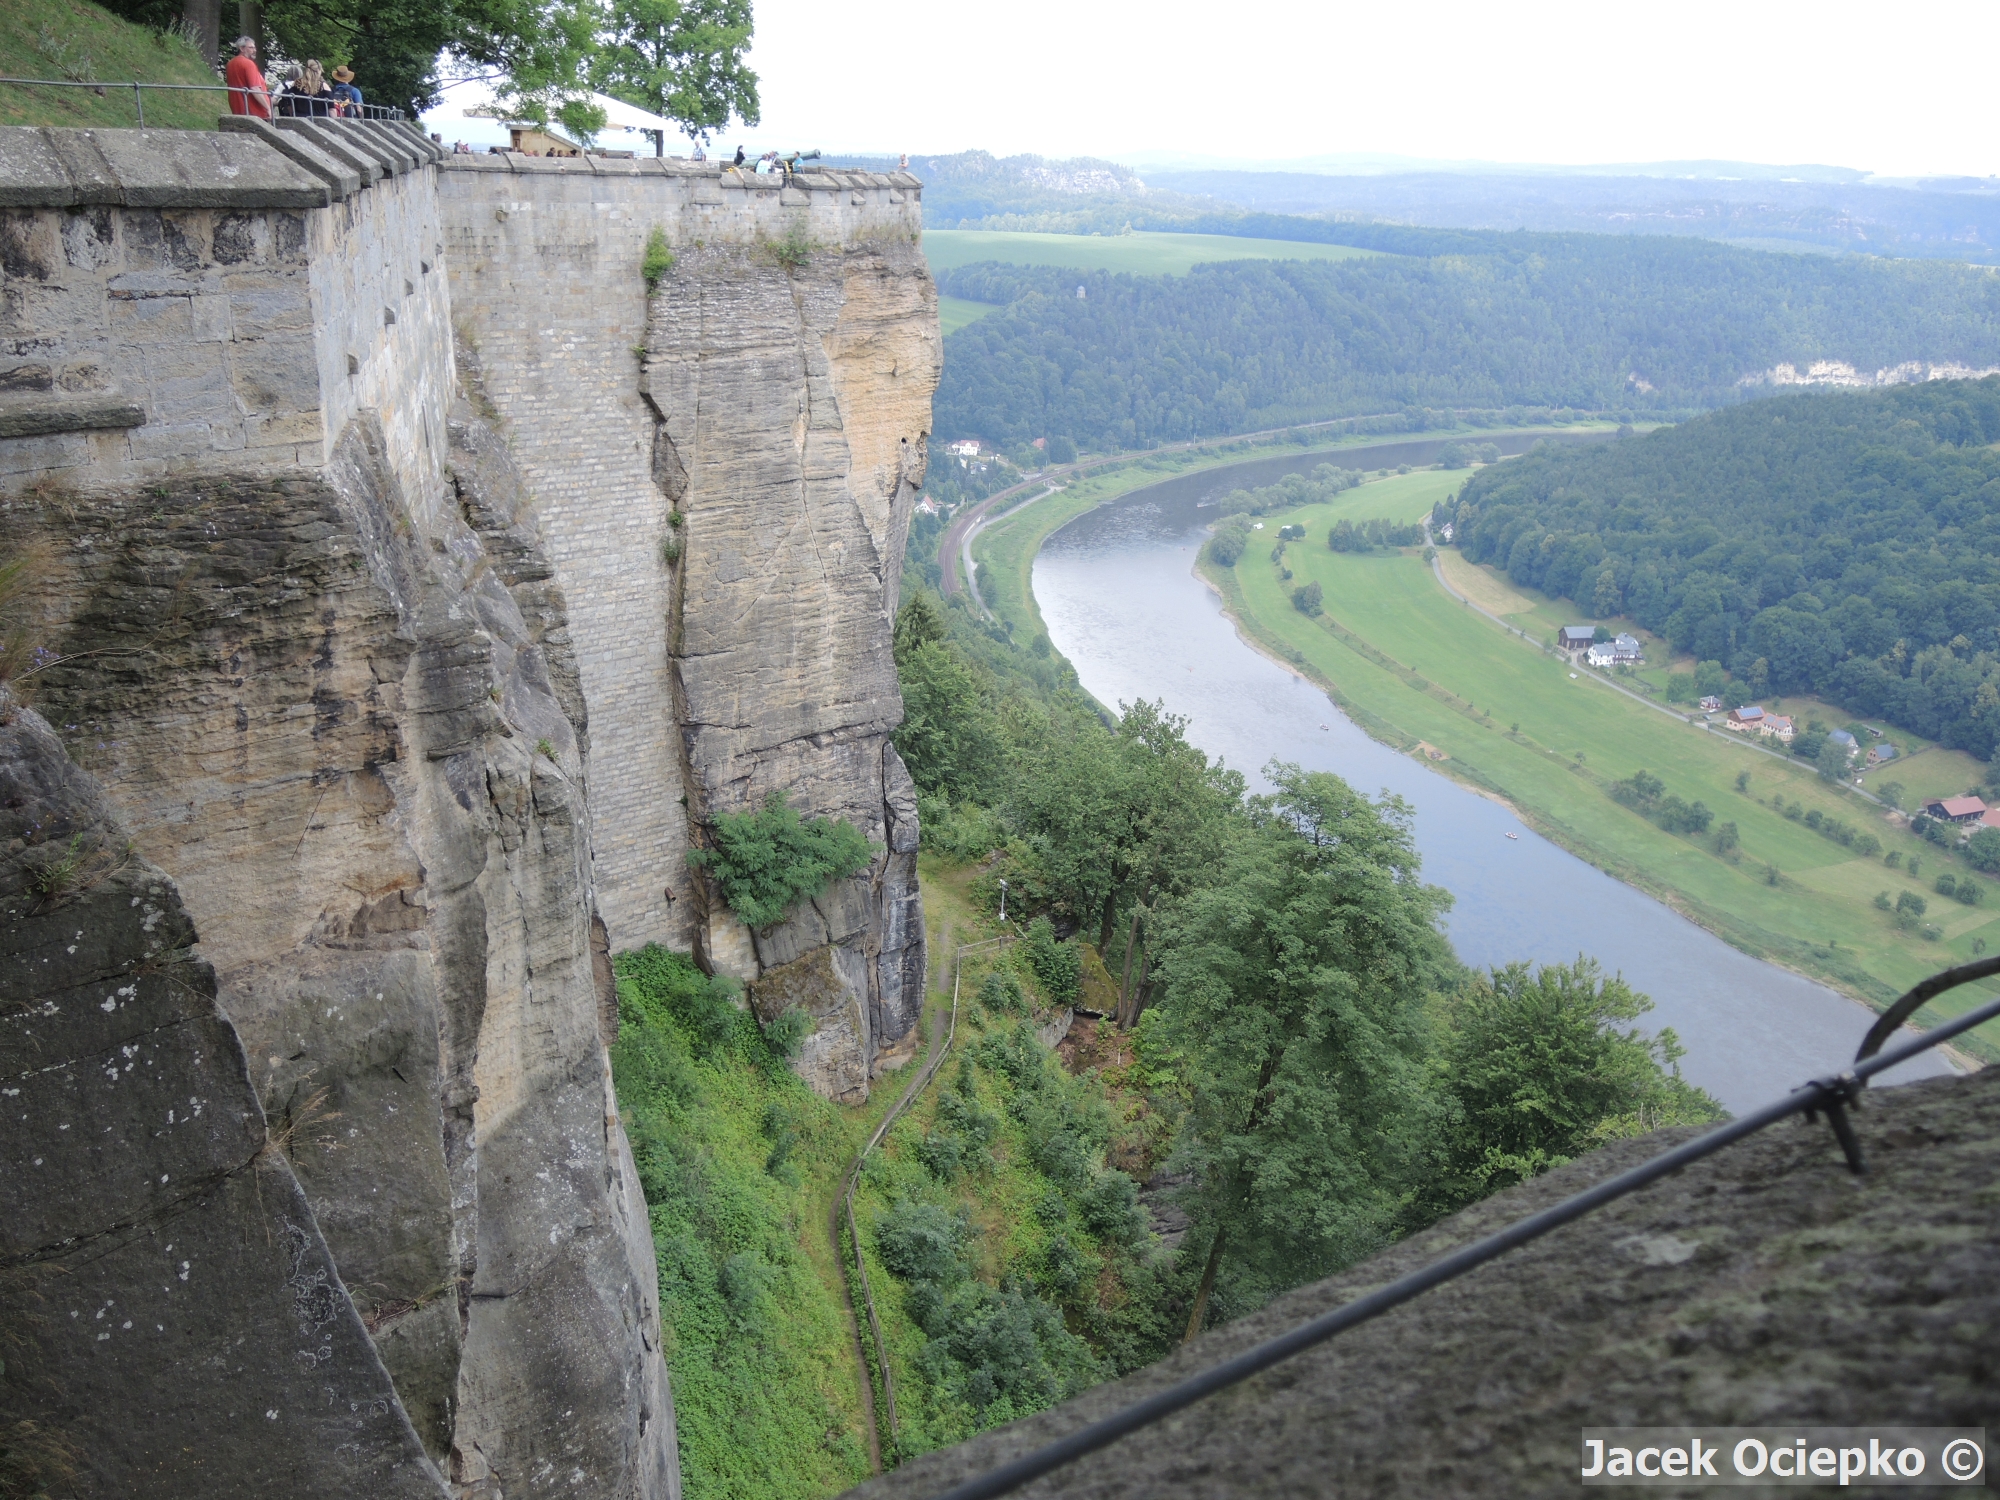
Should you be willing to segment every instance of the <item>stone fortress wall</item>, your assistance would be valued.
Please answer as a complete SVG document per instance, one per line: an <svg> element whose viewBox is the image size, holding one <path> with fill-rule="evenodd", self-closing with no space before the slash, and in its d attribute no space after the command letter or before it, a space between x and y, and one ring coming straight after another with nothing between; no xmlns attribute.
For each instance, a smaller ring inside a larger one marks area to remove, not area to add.
<svg viewBox="0 0 2000 1500"><path fill-rule="evenodd" d="M924 980L923 926L915 888L915 795L887 737L902 715L889 648L904 538L923 472L931 399L941 364L933 286L920 254L920 184L907 174L799 173L790 183L702 163L487 156L445 157L438 178L455 320L481 367L484 389L539 500L540 525L566 594L591 721L597 895L615 948L656 941L701 954L709 966L766 986L759 1005L807 1004L817 1023L800 1069L827 1094L859 1098L882 1063L910 1055ZM789 790L803 813L848 817L884 851L879 865L772 933L754 937L712 902L686 865L691 821L757 804L770 790ZM674 259L650 293L641 272L648 241L656 234Z"/></svg>
<svg viewBox="0 0 2000 1500"><path fill-rule="evenodd" d="M19 489L43 480L100 492L180 475L323 465L358 410L382 412L389 461L421 504L436 505L443 492L444 425L454 381L438 215L427 143L412 133L321 129L321 141L263 127L262 132L10 131L0 146L0 250L7 278L0 310L0 485Z"/></svg>
<svg viewBox="0 0 2000 1500"><path fill-rule="evenodd" d="M913 1051L924 973L914 794L887 737L902 713L889 649L903 537L921 473L939 357L934 293L917 245L917 184L907 177L801 176L792 188L669 164L453 158L402 127L225 121L220 132L0 130L0 550L37 549L49 666L30 691L60 738L27 731L0 745L18 837L0 862L1 958L0 1072L16 1073L100 1042L52 1016L99 983L97 950L37 969L72 903L45 879L62 846L114 865L121 847L166 903L180 901L223 1028L242 1043L221 1065L266 1118L271 1144L245 1165L220 1141L210 1184L233 1209L200 1220L88 1162L62 1183L7 1157L0 1220L56 1224L52 1193L91 1202L88 1220L143 1266L152 1240L199 1245L184 1281L228 1260L281 1291L316 1257L351 1370L316 1376L326 1402L388 1403L385 1423L286 1427L311 1380L272 1402L269 1432L234 1411L289 1355L282 1298L194 1319L176 1360L203 1359L202 1338L271 1343L226 1398L135 1404L173 1376L136 1342L36 1344L65 1400L35 1416L93 1454L80 1493L346 1493L365 1469L412 1493L677 1495L672 1418L645 1206L609 1090L610 951L658 939L746 979L760 1015L802 1005L816 1021L799 1069L830 1095L864 1097L871 1074ZM749 934L710 898L685 861L703 820L777 790L862 826L879 850L874 866L769 932ZM0 1270L84 1253L25 1231L0 1244ZM639 267L656 228L676 255L650 296ZM60 843L95 795L94 840Z"/></svg>

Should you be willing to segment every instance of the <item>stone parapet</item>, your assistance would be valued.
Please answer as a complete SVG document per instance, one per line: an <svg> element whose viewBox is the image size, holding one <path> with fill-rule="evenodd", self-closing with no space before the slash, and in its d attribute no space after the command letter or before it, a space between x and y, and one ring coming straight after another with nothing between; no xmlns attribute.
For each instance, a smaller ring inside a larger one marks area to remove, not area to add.
<svg viewBox="0 0 2000 1500"><path fill-rule="evenodd" d="M443 156L438 163L444 173L543 179L528 192L542 206L620 201L656 218L673 238L710 244L746 244L781 239L798 227L821 245L849 247L866 240L897 236L918 243L922 228L920 180L908 172L801 171L788 178L673 158L541 157L509 152ZM490 183L475 190L488 198L505 191ZM449 197L456 191L448 174L439 190ZM559 189L545 179L562 180Z"/></svg>
<svg viewBox="0 0 2000 1500"><path fill-rule="evenodd" d="M323 465L357 411L380 411L392 463L419 514L438 503L452 372L449 317L429 144L396 127L293 122L301 132L236 120L219 132L0 128L0 492L46 483L99 492L184 474Z"/></svg>

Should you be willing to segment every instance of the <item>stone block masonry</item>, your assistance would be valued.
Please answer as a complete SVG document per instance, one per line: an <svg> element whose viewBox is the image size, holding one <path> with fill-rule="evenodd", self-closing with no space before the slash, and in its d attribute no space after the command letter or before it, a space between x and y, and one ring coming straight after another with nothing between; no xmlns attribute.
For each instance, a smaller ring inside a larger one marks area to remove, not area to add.
<svg viewBox="0 0 2000 1500"><path fill-rule="evenodd" d="M812 173L782 181L684 162L459 156L441 162L439 185L457 327L477 352L486 392L538 499L538 518L567 597L591 719L597 895L616 948L657 941L699 953L710 967L756 981L829 944L840 988L813 1003L824 1033L807 1046L807 1076L837 1098L865 1093L870 1070L903 1053L922 994L922 925L914 878L915 802L887 737L903 713L889 648L904 537L925 462L931 397L941 362L933 286L920 254L920 185L905 174ZM883 851L869 878L754 939L725 911L713 910L684 859L702 819L758 804L770 790L790 791L802 813L849 818ZM675 258L650 295L640 268L656 231Z"/></svg>
<svg viewBox="0 0 2000 1500"><path fill-rule="evenodd" d="M7 130L0 148L0 351L0 490L48 483L98 491L154 482L170 474L239 472L324 464L356 411L379 411L390 458L414 506L429 509L443 497L444 426L454 381L436 199L428 172L412 173L417 148L403 145L366 192L353 174L313 171L311 146L290 155L275 148L264 134L233 132Z"/></svg>

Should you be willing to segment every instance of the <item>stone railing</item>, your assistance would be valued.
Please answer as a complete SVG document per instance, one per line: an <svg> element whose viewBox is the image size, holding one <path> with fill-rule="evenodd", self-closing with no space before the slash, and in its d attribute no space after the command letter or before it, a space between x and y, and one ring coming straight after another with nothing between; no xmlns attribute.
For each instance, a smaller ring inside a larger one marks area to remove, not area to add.
<svg viewBox="0 0 2000 1500"><path fill-rule="evenodd" d="M0 235L6 250L0 290L0 490L47 483L98 491L179 474L322 466L356 410L381 411L391 460L417 503L436 500L453 368L435 191L428 166L441 153L412 127L386 123L225 119L213 132L12 128L0 130Z"/></svg>

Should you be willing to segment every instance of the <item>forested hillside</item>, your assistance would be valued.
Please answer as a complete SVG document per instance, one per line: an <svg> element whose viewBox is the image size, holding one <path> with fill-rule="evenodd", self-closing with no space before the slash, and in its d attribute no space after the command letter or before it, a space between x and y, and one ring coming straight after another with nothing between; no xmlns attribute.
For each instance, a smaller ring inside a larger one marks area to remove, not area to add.
<svg viewBox="0 0 2000 1500"><path fill-rule="evenodd" d="M1683 415L1740 400L1777 364L1841 359L1869 371L1910 361L2000 366L2000 281L1986 271L1945 263L1765 255L1694 240L1644 237L1500 235L1324 223L1321 234L1395 253L1357 261L1206 264L1184 277L1145 277L994 265L965 267L939 277L945 294L1004 307L949 336L935 416L940 437L974 436L1003 445L1063 434L1087 449L1126 448L1348 415L1422 408L1564 407L1642 417Z"/></svg>
<svg viewBox="0 0 2000 1500"><path fill-rule="evenodd" d="M1439 927L1450 896L1422 881L1404 804L1360 795L1334 775L1274 765L1275 793L1248 797L1240 775L1208 760L1157 705L1131 704L1107 725L1045 642L1022 648L916 587L897 623L895 650L908 715L896 742L919 788L924 843L939 855L978 863L977 889L990 901L1005 878L1011 916L1038 917L1102 954L1116 995L1107 1025L1130 1031L1131 1066L1109 1071L1121 1120L1147 1120L1149 1156L1187 1184L1178 1196L1192 1223L1177 1250L1146 1242L1104 1259L1090 1290L1062 1307L1110 1369L1163 1354L1182 1328L1244 1313L1291 1286L1322 1276L1451 1209L1609 1138L1667 1122L1715 1119L1716 1103L1678 1077L1671 1033L1649 1040L1630 1027L1648 1002L1585 964L1479 975L1461 967Z"/></svg>
<svg viewBox="0 0 2000 1500"><path fill-rule="evenodd" d="M1516 582L1574 599L1582 613L1600 616L1626 612L1684 652L1724 663L1746 693L1809 691L1986 758L2000 741L2000 450L2000 377L1863 391L1789 395L1709 415L1684 425L1593 449L1543 450L1479 472L1457 500L1455 542L1471 560L1501 566Z"/></svg>

